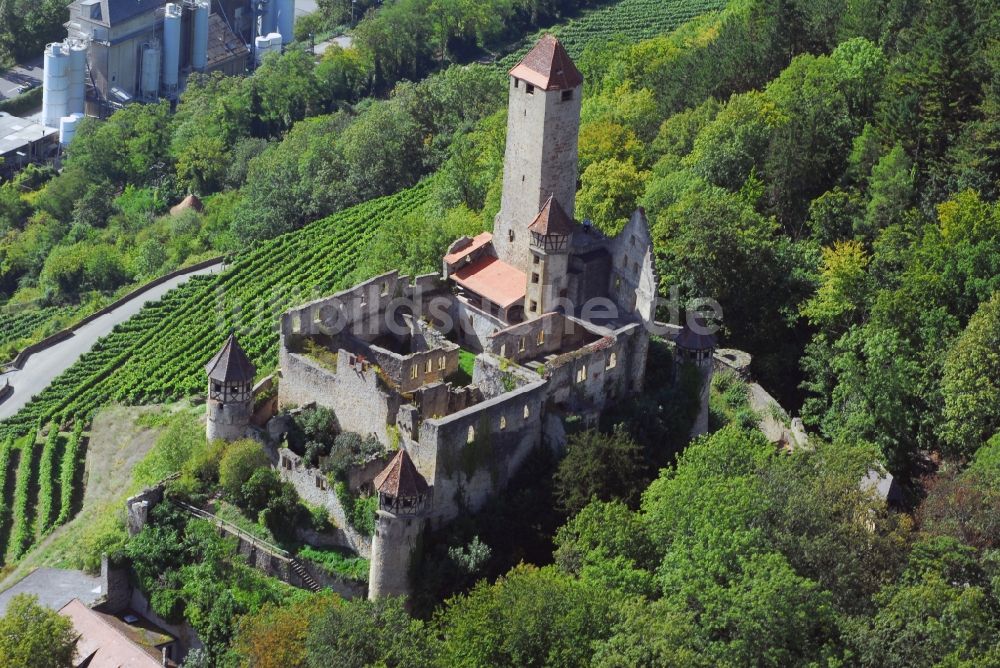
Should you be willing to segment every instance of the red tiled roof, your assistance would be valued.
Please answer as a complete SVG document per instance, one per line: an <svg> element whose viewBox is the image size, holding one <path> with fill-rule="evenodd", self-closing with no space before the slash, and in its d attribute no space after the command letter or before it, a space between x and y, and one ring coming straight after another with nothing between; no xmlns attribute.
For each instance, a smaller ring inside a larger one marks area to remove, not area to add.
<svg viewBox="0 0 1000 668"><path fill-rule="evenodd" d="M485 256L458 269L450 276L461 286L485 298L504 309L525 298L527 281L526 274L515 267L492 256Z"/></svg>
<svg viewBox="0 0 1000 668"><path fill-rule="evenodd" d="M383 471L375 478L373 483L375 488L378 492L397 498L402 497L415 497L426 494L429 490L429 486L423 477L417 470L406 451L401 449L389 463Z"/></svg>
<svg viewBox="0 0 1000 668"><path fill-rule="evenodd" d="M444 256L444 262L450 265L456 262L466 256L492 242L492 234L489 232L483 232L472 239L471 243L457 249L455 251Z"/></svg>
<svg viewBox="0 0 1000 668"><path fill-rule="evenodd" d="M534 220L528 227L529 231L543 235L570 235L574 228L573 222L555 197L551 194Z"/></svg>
<svg viewBox="0 0 1000 668"><path fill-rule="evenodd" d="M88 668L162 668L162 659L157 646L173 641L170 637L154 631L117 628L118 624L112 623L111 618L87 607L77 599L73 599L58 612L70 619L79 638L77 645L77 662L81 663L89 659ZM128 635L137 634L141 636L141 645Z"/></svg>
<svg viewBox="0 0 1000 668"><path fill-rule="evenodd" d="M530 52L510 71L510 75L547 91L573 89L583 83L583 77L557 38L550 34L545 34Z"/></svg>
<svg viewBox="0 0 1000 668"><path fill-rule="evenodd" d="M205 367L210 379L222 382L252 382L256 373L255 368L233 335L231 334L222 348Z"/></svg>

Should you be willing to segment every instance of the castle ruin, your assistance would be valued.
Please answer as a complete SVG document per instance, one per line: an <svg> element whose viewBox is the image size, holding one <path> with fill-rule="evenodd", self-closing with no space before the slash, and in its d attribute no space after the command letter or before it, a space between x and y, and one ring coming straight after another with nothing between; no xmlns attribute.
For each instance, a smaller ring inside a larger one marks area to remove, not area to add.
<svg viewBox="0 0 1000 668"><path fill-rule="evenodd" d="M577 149L583 78L558 40L547 35L510 71L508 125L501 209L491 232L455 240L442 259L442 273L408 277L392 271L333 295L295 307L281 315L278 402L281 407L316 405L332 409L342 430L375 437L397 453L381 473L368 478L379 498L377 528L369 546L359 536L349 537L350 546L371 559L369 596L406 595L410 562L425 526L438 527L464 512L474 512L506 485L529 453L538 446L561 448L565 439L562 418L576 415L592 425L606 406L642 391L657 297L651 236L644 212L638 208L622 231L612 238L573 217L577 179ZM287 449L279 450L278 470L312 503L335 498L323 474ZM210 407L210 426L222 437L228 413ZM238 398L242 387L223 381L218 387Z"/></svg>

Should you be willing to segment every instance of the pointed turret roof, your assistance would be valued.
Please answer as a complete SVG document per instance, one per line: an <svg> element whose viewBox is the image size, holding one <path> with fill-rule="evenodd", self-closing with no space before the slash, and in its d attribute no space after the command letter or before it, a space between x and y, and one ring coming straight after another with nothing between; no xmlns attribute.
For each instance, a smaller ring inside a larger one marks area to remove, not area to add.
<svg viewBox="0 0 1000 668"><path fill-rule="evenodd" d="M697 312L693 317L695 328L690 327L686 319L683 326L675 341L676 345L680 348L692 351L701 351L715 349L717 345L717 341L714 333L709 333L712 329L709 323L703 314Z"/></svg>
<svg viewBox="0 0 1000 668"><path fill-rule="evenodd" d="M231 334L221 349L205 367L206 372L211 380L223 382L252 382L256 374L255 368L233 334Z"/></svg>
<svg viewBox="0 0 1000 668"><path fill-rule="evenodd" d="M404 497L415 497L426 494L429 489L427 482L417 470L409 456L405 450L400 449L382 472L375 478L373 483L376 490L380 493L397 498Z"/></svg>
<svg viewBox="0 0 1000 668"><path fill-rule="evenodd" d="M518 64L510 71L511 75L546 91L574 89L583 83L583 77L557 38L550 34L545 34Z"/></svg>
<svg viewBox="0 0 1000 668"><path fill-rule="evenodd" d="M528 227L529 231L542 235L570 235L574 230L574 223L566 212L552 194L551 194L534 220Z"/></svg>

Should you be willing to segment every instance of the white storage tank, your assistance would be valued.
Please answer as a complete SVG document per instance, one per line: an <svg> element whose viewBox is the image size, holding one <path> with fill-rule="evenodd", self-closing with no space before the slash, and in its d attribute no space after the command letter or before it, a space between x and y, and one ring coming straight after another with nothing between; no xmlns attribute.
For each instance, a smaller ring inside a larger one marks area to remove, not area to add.
<svg viewBox="0 0 1000 668"><path fill-rule="evenodd" d="M69 61L68 114L83 114L85 110L87 59L87 46L84 42L74 41L68 43Z"/></svg>
<svg viewBox="0 0 1000 668"><path fill-rule="evenodd" d="M171 97L176 94L179 82L179 74L182 10L181 6L173 3L168 3L165 7L163 34L163 72L162 81L164 92Z"/></svg>
<svg viewBox="0 0 1000 668"><path fill-rule="evenodd" d="M192 68L198 71L203 71L207 63L208 33L209 14L210 8L209 4L207 0L198 0L195 5L192 34L192 57L191 62Z"/></svg>
<svg viewBox="0 0 1000 668"><path fill-rule="evenodd" d="M276 30L282 35L284 45L290 43L294 40L295 4L295 0L270 0L277 3L277 26Z"/></svg>
<svg viewBox="0 0 1000 668"><path fill-rule="evenodd" d="M159 94L159 87L161 64L161 49L159 43L153 42L143 46L142 55L140 87L140 94L143 99L147 101L153 101L157 99Z"/></svg>
<svg viewBox="0 0 1000 668"><path fill-rule="evenodd" d="M58 128L61 118L69 114L69 81L70 61L69 52L64 43L51 43L46 46L44 54L42 121L46 127Z"/></svg>
<svg viewBox="0 0 1000 668"><path fill-rule="evenodd" d="M64 147L69 145L75 135L80 120L84 117L82 113L75 113L61 118L59 124L59 139L60 145Z"/></svg>

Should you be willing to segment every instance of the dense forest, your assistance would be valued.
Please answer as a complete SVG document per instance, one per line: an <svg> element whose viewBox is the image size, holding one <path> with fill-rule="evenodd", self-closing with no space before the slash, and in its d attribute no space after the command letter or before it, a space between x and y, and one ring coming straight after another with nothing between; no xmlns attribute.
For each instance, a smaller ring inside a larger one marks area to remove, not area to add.
<svg viewBox="0 0 1000 668"><path fill-rule="evenodd" d="M684 402L673 392L653 392L606 419L600 432L576 432L562 462L539 460L498 506L437 539L437 564L422 564L423 588L407 610L401 601L350 601L249 586L226 598L201 583L176 546L212 555L212 540L170 517L143 574L175 573L162 594L210 637L203 665L320 666L1000 665L1000 204L1000 6L985 0L738 0L642 40L602 33L570 50L586 79L581 128L578 215L614 232L638 203L645 208L653 229L661 293L713 297L723 306L722 343L754 354L753 375L804 419L812 447L777 453L744 414L683 448ZM503 65L453 65L414 82L435 67L482 47L482 36L427 21L418 51L331 50L319 63L295 48L269 61L250 78L194 80L176 108L136 105L81 130L59 175L33 170L0 188L4 294L14 301L67 304L208 253L299 242L331 212L415 185L405 214L373 216L342 285L388 268L434 270L443 247L457 235L489 228L499 205L505 126ZM858 482L878 462L904 483L903 506L891 509ZM357 35L412 35L387 12L373 14ZM188 191L205 196L205 211L169 218L164 208ZM213 588L245 575L207 561L221 572ZM730 378L714 388L741 404ZM651 372L671 366L666 352L653 358Z"/></svg>

